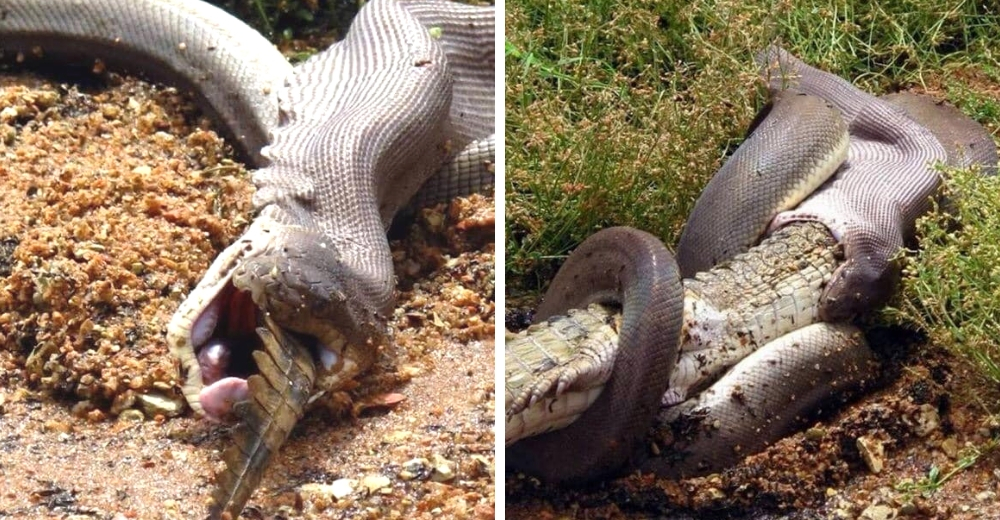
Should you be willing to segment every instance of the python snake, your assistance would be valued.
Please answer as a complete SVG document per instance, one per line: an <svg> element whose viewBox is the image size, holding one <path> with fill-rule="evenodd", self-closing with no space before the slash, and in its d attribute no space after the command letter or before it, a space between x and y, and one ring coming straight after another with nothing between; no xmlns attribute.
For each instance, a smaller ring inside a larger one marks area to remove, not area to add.
<svg viewBox="0 0 1000 520"><path fill-rule="evenodd" d="M260 34L216 7L196 0L0 0L0 52L25 60L74 61L99 59L110 67L135 72L194 92L203 110L217 120L240 154L259 170L254 173L256 218L244 235L221 254L179 308L167 329L167 343L180 361L186 399L194 410L216 420L241 419L235 446L225 454L228 470L220 475L211 516L238 515L266 466L316 390L336 390L373 363L377 345L388 340L387 321L394 304L394 281L386 231L395 214L412 200L429 201L477 191L494 184L494 9L434 0L373 0L361 8L344 39L295 68Z"/></svg>
<svg viewBox="0 0 1000 520"><path fill-rule="evenodd" d="M882 100L860 91L842 79L808 66L775 46L762 52L758 59L775 103L758 118L751 135L703 191L678 247L679 271L685 275L683 301L651 299L661 292L675 294L668 278L658 286L643 281L649 270L641 251L619 263L598 260L623 257L637 231L619 228L603 231L585 241L556 276L537 313L542 322L507 340L505 359L508 466L559 484L591 481L635 468L675 478L718 470L775 441L824 400L862 386L874 375L875 361L860 332L848 319L879 306L892 293L897 268L890 258L912 237L915 218L925 211L940 179L934 163L993 168L997 161L995 145L986 130L959 112L923 96L902 93ZM638 283L642 299L661 308L644 310L648 315L683 316L683 328L644 344L624 331L651 326L629 310ZM832 179L816 182L800 170L804 164L822 177L832 161L839 165ZM789 111L789 102L803 95L825 101ZM845 162L834 159L840 153L839 126L849 134ZM807 197L797 192L807 185L822 186ZM666 368L653 365L661 359L678 359ZM671 263L670 255L660 252L656 264ZM843 124L829 124L831 108ZM770 234L758 245L747 250L765 231Z"/></svg>

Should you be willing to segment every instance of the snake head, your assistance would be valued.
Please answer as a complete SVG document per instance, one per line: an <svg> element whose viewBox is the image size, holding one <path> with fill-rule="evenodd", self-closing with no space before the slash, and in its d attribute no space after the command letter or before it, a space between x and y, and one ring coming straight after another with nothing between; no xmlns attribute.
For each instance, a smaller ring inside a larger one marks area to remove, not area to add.
<svg viewBox="0 0 1000 520"><path fill-rule="evenodd" d="M829 323L847 322L878 308L885 304L894 292L899 280L900 270L897 262L887 256L884 252L897 250L891 244L873 243L886 235L872 232L860 237L856 234L849 235L849 239L842 242L845 260L833 273L819 300L819 316L822 321Z"/></svg>
<svg viewBox="0 0 1000 520"><path fill-rule="evenodd" d="M313 351L317 374L316 391L336 391L374 362L377 345L388 340L387 315L392 303L392 287L369 283L355 270L349 269L341 260L345 249L321 233L276 222L265 211L239 240L224 251L215 261L202 281L182 304L168 327L167 342L181 362L184 395L195 411L217 421L228 421L232 404L248 398L246 378L257 371L251 354L264 346L255 331L268 318L285 332Z"/></svg>

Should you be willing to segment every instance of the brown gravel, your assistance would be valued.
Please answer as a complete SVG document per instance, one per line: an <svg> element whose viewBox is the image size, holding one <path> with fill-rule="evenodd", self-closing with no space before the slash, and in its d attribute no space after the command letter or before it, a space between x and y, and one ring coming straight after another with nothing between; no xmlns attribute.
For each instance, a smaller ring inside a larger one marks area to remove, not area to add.
<svg viewBox="0 0 1000 520"><path fill-rule="evenodd" d="M198 420L186 408L180 417L142 416L135 397L150 393L178 400L177 362L168 354L163 335L171 314L216 254L240 233L251 217L251 187L244 169L228 159L229 150L201 117L176 91L114 76L107 85L72 86L24 74L0 76L0 191L5 202L0 225L0 518L189 518L201 516L227 441L227 429ZM342 401L348 414L316 409L304 419L253 496L244 518L493 517L494 405L493 199L478 196L419 212L393 245L400 286L393 345L382 348L376 365ZM298 492L303 484L330 484L339 479L356 479L355 493L331 502Z"/></svg>
<svg viewBox="0 0 1000 520"><path fill-rule="evenodd" d="M871 343L885 356L882 387L853 404L719 474L677 481L636 474L583 490L568 491L549 488L521 475L506 476L506 509L508 518L727 518L851 519L904 517L946 519L1000 518L1000 450L986 448L990 439L1000 437L1000 424L988 416L982 403L996 401L999 389L984 387L968 368L942 350L916 342L900 330L876 330L869 334ZM924 483L933 466L944 476L977 448L985 451L974 465L957 472L937 489L906 487L906 483ZM865 444L882 446L882 469L876 475L861 455L858 440Z"/></svg>

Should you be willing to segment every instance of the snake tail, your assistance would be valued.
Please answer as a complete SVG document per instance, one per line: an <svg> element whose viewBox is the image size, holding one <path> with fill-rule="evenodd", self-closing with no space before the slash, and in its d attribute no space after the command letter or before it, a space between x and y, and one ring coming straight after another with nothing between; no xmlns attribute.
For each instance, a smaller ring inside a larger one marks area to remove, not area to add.
<svg viewBox="0 0 1000 520"><path fill-rule="evenodd" d="M234 413L241 419L232 434L233 444L222 454L226 468L216 476L216 485L209 510L210 518L222 518L225 512L232 518L238 517L250 496L261 480L264 472L301 417L314 385L316 374L311 350L267 318L265 327L258 327L256 331L265 347L252 353L261 373L249 377L247 381L251 398L234 406Z"/></svg>

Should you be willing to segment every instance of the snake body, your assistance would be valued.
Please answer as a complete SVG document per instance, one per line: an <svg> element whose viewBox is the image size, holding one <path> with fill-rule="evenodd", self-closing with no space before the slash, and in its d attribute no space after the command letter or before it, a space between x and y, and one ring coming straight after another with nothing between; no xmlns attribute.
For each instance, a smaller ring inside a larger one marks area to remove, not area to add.
<svg viewBox="0 0 1000 520"><path fill-rule="evenodd" d="M825 291L821 313L826 321L844 320L869 311L885 302L891 294L899 273L892 259L905 243L913 239L916 218L927 211L941 178L933 165L949 163L948 149L955 150L956 140L964 141L963 149L975 149L978 154L967 159L991 166L996 165L996 151L989 134L962 114L939 106L914 120L904 109L860 90L838 76L810 67L781 49L772 46L758 56L765 78L773 92L790 86L828 100L840 111L850 130L851 140L848 158L833 181L794 209L777 215L772 223L772 229L794 221L811 220L824 223L844 246L847 260ZM895 98L897 103L910 97ZM953 163L959 167L969 162Z"/></svg>
<svg viewBox="0 0 1000 520"><path fill-rule="evenodd" d="M655 345L637 344L615 337L614 328L606 325L628 317L608 308L578 310L542 323L507 341L508 392L509 466L557 482L579 482L604 477L631 466L673 477L713 472L774 441L823 400L864 384L873 375L873 358L857 328L843 323L828 323L872 309L892 293L894 265L888 260L912 234L915 217L925 211L938 180L934 161L960 166L977 164L987 169L996 164L995 146L985 130L954 109L907 93L885 101L865 94L841 79L807 66L777 47L763 52L761 63L775 62L795 89L826 100L843 118L849 131L848 157L835 176L793 209L767 214L752 204L755 199L773 210L781 197L767 193L783 180L782 172L763 177L743 158L715 184L736 186L701 196L697 205L708 204L714 211L695 209L700 219L725 219L725 208L742 205L765 215L741 232L713 231L712 222L688 222L688 226L706 234L696 240L682 240L678 256L700 262L699 251L737 252L764 227L771 236L749 251L685 281L684 330L678 359L658 417L645 427L651 435L633 458L620 461L617 471L587 472L579 461L558 466L549 462L569 458L566 454L542 453L520 435L573 439L563 431L572 429L591 412L588 403L603 398L601 379L639 377L635 371L620 375L616 357L627 351L679 348L668 340ZM602 431L590 429L575 436L590 435L595 442L549 443L550 450L572 450L578 459L593 459L595 449L610 442ZM765 146L751 135L737 155L781 155L786 146ZM807 272L818 265L823 274L815 285L796 278L787 281L788 272ZM605 420L631 421L629 401L621 400ZM822 241L803 249L795 241L812 232ZM560 340L547 329L568 327L574 332ZM770 85L780 101L783 83L774 78ZM530 359L543 360L532 365L534 372L524 370ZM575 289L585 295L588 288L583 284ZM726 256L704 258L708 264ZM772 330L766 337L754 330Z"/></svg>
<svg viewBox="0 0 1000 520"><path fill-rule="evenodd" d="M543 319L594 303L616 303L626 310L617 335L623 345L639 345L643 348L622 348L613 360L615 370L610 374L602 394L573 426L545 435L529 438L507 449L508 460L527 468L554 468L568 479L616 470L625 461L636 460L648 425L657 412L661 393L666 390L672 366L676 359L676 349L658 348L661 343L676 342L680 335L682 315L676 310L684 303L678 269L672 256L658 239L647 233L628 228L610 228L592 236L564 266L554 279L546 301L538 311L538 318ZM535 399L549 389L536 385L533 390L522 394L522 406ZM575 373L564 374L565 384L577 379ZM519 359L508 355L505 361L512 368ZM627 414L618 409L622 402L630 403ZM541 359L546 366L551 359L546 356Z"/></svg>
<svg viewBox="0 0 1000 520"><path fill-rule="evenodd" d="M140 72L154 80L176 85L195 94L203 108L220 122L242 154L258 165L264 163L260 151L269 141L269 133L278 123L278 92L293 69L287 60L259 33L218 8L204 2L185 0L134 1L96 0L81 2L69 0L2 0L0 4L0 52L22 54L25 60L44 58L51 62L92 64L98 58L111 68Z"/></svg>
<svg viewBox="0 0 1000 520"><path fill-rule="evenodd" d="M393 304L394 277L385 230L398 210L414 198L425 201L476 191L493 184L495 9L434 0L373 0L360 9L345 39L294 69L261 35L217 8L196 0L79 1L75 0L0 0L0 49L6 56L54 61L99 59L107 64L194 91L204 110L215 117L244 156L261 169L254 172L256 218L242 237L221 254L175 314L167 330L167 343L180 361L186 398L193 409L219 421L234 415L243 422L237 432L237 451L226 452L227 471L219 475L213 515L238 515L268 461L300 417L306 398L316 390L335 390L373 362L377 345L388 340L387 323ZM290 370L288 363L310 356L316 370ZM261 375L247 377L244 366L256 364ZM433 176L422 196L416 193Z"/></svg>
<svg viewBox="0 0 1000 520"><path fill-rule="evenodd" d="M668 337L641 344L616 335L614 323L619 311L593 308L551 318L508 340L505 350L508 465L554 482L575 483L610 475L628 467L641 467L669 476L706 466L702 460L729 461L718 452L699 449L709 438L715 443L745 444L762 437L735 435L724 436L709 430L685 440L692 447L671 446L672 457L650 458L648 434L653 423L658 431L669 432L674 420L649 418L646 408L631 406L628 400L619 400L599 419L619 425L639 425L630 458L618 458L594 471L590 461L603 455L596 447L630 438L597 425L582 429L578 423L596 412L587 403L595 398L612 400L603 394L604 378L635 379L641 370L622 371L617 359L631 350L644 371L654 366L642 353L652 349L664 356L677 352L666 382L658 382L662 391L635 390L646 400L653 394L658 405L652 416L661 416L669 410L687 410L698 402L707 386L748 355L765 347L780 353L790 340L785 336L818 321L818 303L824 287L843 260L837 253L834 239L823 226L809 222L783 228L754 248L713 269L684 281L683 304L661 311L683 317L680 343L672 344ZM781 386L803 395L805 387L819 397L832 388L797 370L783 379ZM872 374L867 365L865 371L836 371L847 376L831 382L846 388L859 385ZM773 383L765 388L775 387L770 365L754 364L749 377ZM771 399L757 411L764 415L787 410L787 403ZM760 425L737 414L721 413L725 419L750 430ZM811 338L829 333L821 329L806 336L827 349L830 342ZM784 433L789 423L775 420L773 428ZM587 262L575 253L567 260L584 266ZM737 386L748 382L747 373L736 376ZM553 423L570 426L544 434ZM852 358L865 349L845 350L845 355ZM588 240L580 247L588 249L602 245ZM603 243L604 248L617 249L620 241ZM580 283L577 289L584 294L586 285ZM690 457L679 457L682 451L692 453ZM629 316L623 308L620 320ZM548 449L539 449L543 441Z"/></svg>
<svg viewBox="0 0 1000 520"><path fill-rule="evenodd" d="M837 111L821 98L789 90L778 93L763 112L762 121L705 187L688 220L678 243L678 261L683 277L691 277L743 252L759 241L775 213L793 208L828 179L848 156L848 128ZM773 153L769 151L780 147L788 153Z"/></svg>

